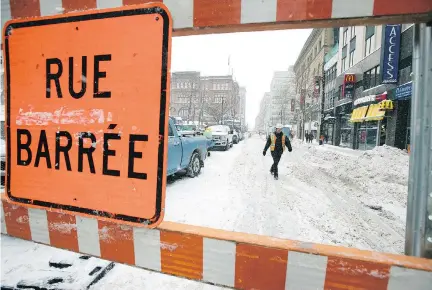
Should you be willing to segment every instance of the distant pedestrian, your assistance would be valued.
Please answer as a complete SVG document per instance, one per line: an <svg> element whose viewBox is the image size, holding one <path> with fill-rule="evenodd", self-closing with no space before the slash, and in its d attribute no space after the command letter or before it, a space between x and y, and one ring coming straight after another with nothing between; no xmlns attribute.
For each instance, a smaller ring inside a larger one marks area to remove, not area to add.
<svg viewBox="0 0 432 290"><path fill-rule="evenodd" d="M289 153L293 150L289 139L282 131L282 124L277 124L275 132L271 133L267 140L267 142L264 149L263 153L264 157L269 147L270 149L273 160L273 164L271 167L270 171L274 176L277 181L278 177L278 164L284 151L287 146Z"/></svg>

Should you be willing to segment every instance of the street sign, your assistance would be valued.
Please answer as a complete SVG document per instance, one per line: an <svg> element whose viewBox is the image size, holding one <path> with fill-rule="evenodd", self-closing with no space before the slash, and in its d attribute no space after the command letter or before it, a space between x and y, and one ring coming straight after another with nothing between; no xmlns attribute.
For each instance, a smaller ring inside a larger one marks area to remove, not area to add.
<svg viewBox="0 0 432 290"><path fill-rule="evenodd" d="M123 223L154 227L162 221L164 204L166 180L167 138L169 90L169 74L171 31L171 18L165 6L159 3L32 19L10 21L5 26L3 37L5 60L7 112L7 171L6 190L8 198L13 202L32 206L72 212L99 218L117 220Z"/></svg>

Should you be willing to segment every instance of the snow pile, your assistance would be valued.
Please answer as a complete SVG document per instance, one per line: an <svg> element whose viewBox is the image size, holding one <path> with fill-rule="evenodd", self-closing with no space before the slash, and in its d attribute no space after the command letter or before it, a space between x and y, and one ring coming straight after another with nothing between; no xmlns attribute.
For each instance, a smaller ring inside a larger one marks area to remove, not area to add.
<svg viewBox="0 0 432 290"><path fill-rule="evenodd" d="M1 234L1 287L5 289L62 289L66 290L85 289L101 290L122 289L136 290L159 289L218 290L227 289L224 288L154 272L147 271L143 269L120 264L113 264L108 261L71 252L7 236Z"/></svg>
<svg viewBox="0 0 432 290"><path fill-rule="evenodd" d="M303 141L301 139L295 138L291 140L291 144L294 145L298 145L303 144Z"/></svg>
<svg viewBox="0 0 432 290"><path fill-rule="evenodd" d="M1 236L1 255L2 259L1 264L1 284L3 287L18 288L41 289L85 289L95 281L102 270L109 265L109 261L98 259L59 249L57 249L43 245L2 235Z"/></svg>
<svg viewBox="0 0 432 290"><path fill-rule="evenodd" d="M321 161L320 166L322 170L336 179L341 180L346 182L348 186L356 186L366 194L362 195L364 202L374 203L376 202L380 203L394 199L402 203L406 207L406 203L408 180L408 175L409 155L405 152L399 149L388 146L383 146L367 151L357 151L351 155L346 153L344 148L339 152L333 148L326 150L327 145L323 147L310 145L308 147L308 154L304 156L306 160L317 163L317 159ZM332 166L325 166L330 164ZM347 149L353 151L355 150Z"/></svg>
<svg viewBox="0 0 432 290"><path fill-rule="evenodd" d="M327 192L327 196L340 199L348 207L352 207L347 214L352 214L352 218L363 220L378 232L382 231L383 238L381 242L374 237L366 241L365 249L403 253L403 238L405 229L406 207L408 184L408 176L409 156L405 151L388 146L383 146L367 151L361 151L326 145L322 146L303 144L297 150L302 147L306 149L301 158L303 162L290 164L296 177ZM304 169L305 165L314 173L312 177L308 177ZM367 228L362 228L365 232L367 232Z"/></svg>
<svg viewBox="0 0 432 290"><path fill-rule="evenodd" d="M355 186L359 187L363 193L360 197L365 204L377 204L391 202L396 199L402 206L406 207L407 190L408 182L408 172L409 156L401 150L388 146L381 146L369 151L365 151L358 157L351 157L344 155L339 155L333 152L334 167L327 171L338 179L345 180Z"/></svg>

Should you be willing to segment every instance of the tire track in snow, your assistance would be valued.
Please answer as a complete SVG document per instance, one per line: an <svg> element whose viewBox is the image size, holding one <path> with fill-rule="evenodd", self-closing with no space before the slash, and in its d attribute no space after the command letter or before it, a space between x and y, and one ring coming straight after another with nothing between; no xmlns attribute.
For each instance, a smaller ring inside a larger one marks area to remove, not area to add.
<svg viewBox="0 0 432 290"><path fill-rule="evenodd" d="M237 191L241 196L244 207L239 209L238 217L235 226L236 231L267 235L280 238L299 239L307 241L311 240L320 242L327 240L323 235L321 230L313 226L304 216L302 208L307 207L303 200L297 198L296 189L288 191L284 190L282 185L285 181L284 171L281 167L280 176L280 180L275 181L269 171L272 161L270 156L263 157L261 153L266 141L259 137L255 137L247 141L242 153L236 161L235 165L230 174L233 181L236 180L241 181L237 186ZM288 158L289 154L284 154L284 158Z"/></svg>

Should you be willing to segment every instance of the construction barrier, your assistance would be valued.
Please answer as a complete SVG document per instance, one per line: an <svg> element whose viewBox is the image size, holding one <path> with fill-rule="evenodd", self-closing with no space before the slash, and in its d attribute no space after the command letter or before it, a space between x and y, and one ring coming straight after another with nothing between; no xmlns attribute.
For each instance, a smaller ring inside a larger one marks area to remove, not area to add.
<svg viewBox="0 0 432 290"><path fill-rule="evenodd" d="M2 26L8 19L44 16L87 10L118 7L122 6L152 2L163 2L168 8L174 20L174 35L184 35L227 32L250 31L290 28L301 28L342 26L384 23L426 22L431 19L432 4L431 0L410 0L408 6L406 0L304 0L300 1L288 0L165 0L52 0L43 0L21 1L7 0L2 2Z"/></svg>
<svg viewBox="0 0 432 290"><path fill-rule="evenodd" d="M1 206L1 233L15 237L90 255L115 262L128 264L159 272L213 284L244 289L363 289L415 290L432 289L432 260L333 246L272 238L263 236L239 233L168 222L162 222L157 229L147 229L84 216L54 212L39 208L29 208L11 203L2 197ZM432 2L428 0L410 0L408 6L406 0L202 0L166 0L162 1L130 0L38 0L28 1L1 0L2 27L8 19L27 18L152 2L163 2L172 14L174 35L183 35L279 29L363 25L383 23L401 23L426 22L432 20Z"/></svg>
<svg viewBox="0 0 432 290"><path fill-rule="evenodd" d="M256 235L239 233L168 222L163 222L158 229L149 229L127 226L99 220L92 218L52 212L40 209L30 208L14 205L2 199L1 232L3 234L85 254L116 262L123 263L159 272L213 284L243 289L328 289L419 290L430 289L432 282L432 260L400 255L381 253L342 247L286 240Z"/></svg>

